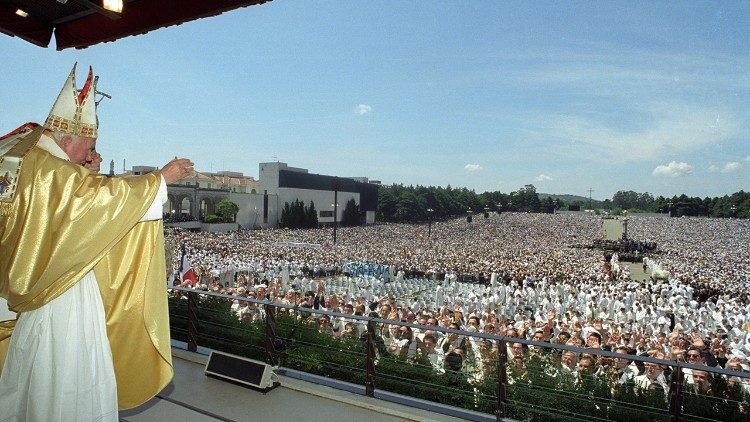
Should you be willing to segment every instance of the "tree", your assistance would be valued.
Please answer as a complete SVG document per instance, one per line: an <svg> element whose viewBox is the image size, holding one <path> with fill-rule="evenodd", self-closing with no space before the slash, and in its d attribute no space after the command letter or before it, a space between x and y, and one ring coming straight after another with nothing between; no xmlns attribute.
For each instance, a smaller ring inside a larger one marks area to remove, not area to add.
<svg viewBox="0 0 750 422"><path fill-rule="evenodd" d="M468 208L477 213L484 209L507 211L548 212L565 208L574 212L588 207L588 201L573 200L568 204L555 199L552 207L549 200L541 201L533 184L526 185L517 191L506 194L499 192L486 192L479 194L466 188L411 186L395 184L389 186L379 186L378 199L377 219L381 221L402 222L411 222L426 221L428 208L434 210L430 217L437 220L454 217L465 216ZM613 197L602 202L592 201L593 206L605 209L630 210L638 210L667 213L671 201L674 215L750 218L750 193L742 191L720 198L689 198L685 195L675 196L670 199L660 196L654 198L652 194L620 190Z"/></svg>
<svg viewBox="0 0 750 422"><path fill-rule="evenodd" d="M396 206L396 211L394 215L394 220L400 222L413 222L423 220L426 218L426 209L425 202L422 197L421 199L412 189L401 196Z"/></svg>
<svg viewBox="0 0 750 422"><path fill-rule="evenodd" d="M304 228L305 226L306 218L304 210L304 204L300 200L296 199L291 206L292 215L291 213L292 223L292 228Z"/></svg>
<svg viewBox="0 0 750 422"><path fill-rule="evenodd" d="M282 209L281 216L279 221L279 225L283 228L289 228L292 226L291 213L291 208L289 203L287 202L286 201Z"/></svg>
<svg viewBox="0 0 750 422"><path fill-rule="evenodd" d="M555 202L551 197L547 197L542 203L542 208L545 213L554 213L555 209Z"/></svg>
<svg viewBox="0 0 750 422"><path fill-rule="evenodd" d="M539 212L542 211L541 202L533 184L528 184L516 192L512 193L511 192L513 205L512 204L513 209L521 211Z"/></svg>
<svg viewBox="0 0 750 422"><path fill-rule="evenodd" d="M613 195L612 202L615 206L624 209L629 209L634 208L638 198L638 194L633 191L618 191Z"/></svg>
<svg viewBox="0 0 750 422"><path fill-rule="evenodd" d="M291 203L286 202L282 210L279 222L279 226L285 228L299 229L300 228L316 228L318 224L317 212L314 204L311 200L309 208L307 207L299 200L297 199Z"/></svg>
<svg viewBox="0 0 750 422"><path fill-rule="evenodd" d="M377 218L382 221L392 221L395 213L397 200L396 193L396 186L395 184L391 186L380 186L378 190L378 201Z"/></svg>
<svg viewBox="0 0 750 422"><path fill-rule="evenodd" d="M310 201L310 205L306 208L305 212L306 216L305 221L305 227L310 228L317 228L318 224L318 217L316 209L313 201Z"/></svg>
<svg viewBox="0 0 750 422"><path fill-rule="evenodd" d="M617 207L625 209L651 210L655 200L651 194L647 192L643 193L639 193L632 191L619 191L612 197L612 203Z"/></svg>
<svg viewBox="0 0 750 422"><path fill-rule="evenodd" d="M360 215L359 208L354 199L348 200L345 206L342 217L342 226L356 226L360 225Z"/></svg>
<svg viewBox="0 0 750 422"><path fill-rule="evenodd" d="M221 218L225 222L234 222L237 214L239 210L239 206L234 202L230 200L225 198L220 201L217 205L217 213Z"/></svg>

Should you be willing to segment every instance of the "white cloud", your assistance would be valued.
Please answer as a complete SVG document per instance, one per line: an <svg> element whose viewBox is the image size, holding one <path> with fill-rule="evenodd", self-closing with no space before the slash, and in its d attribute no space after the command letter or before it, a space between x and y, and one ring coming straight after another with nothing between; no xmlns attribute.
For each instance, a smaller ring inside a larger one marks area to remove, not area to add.
<svg viewBox="0 0 750 422"><path fill-rule="evenodd" d="M742 169L743 165L739 162L727 162L723 167L719 167L715 165L712 165L708 168L709 172L731 173L736 172Z"/></svg>
<svg viewBox="0 0 750 422"><path fill-rule="evenodd" d="M567 153L605 161L637 161L662 158L683 151L694 151L708 145L715 145L736 137L741 133L742 120L730 111L670 101L655 101L637 111L643 114L643 125L630 129L624 129L602 118L583 115L551 115L545 118L534 116L528 118L529 138L547 141L556 140L559 148L568 148Z"/></svg>
<svg viewBox="0 0 750 422"><path fill-rule="evenodd" d="M722 173L730 173L735 172L741 169L742 168L742 164L738 162L730 162L726 164L725 164L723 168L719 171Z"/></svg>
<svg viewBox="0 0 750 422"><path fill-rule="evenodd" d="M602 52L606 45L602 43L593 43L579 51L550 49L545 51L532 51L511 59L544 64L538 65L525 72L511 75L532 86L579 86L584 83L590 90L604 95L631 98L655 97L661 95L665 87L678 86L683 90L688 89L692 92L711 92L715 90L742 91L747 90L747 68L750 63L747 56L717 53L707 54L699 50L692 52L678 52L621 48L614 51ZM508 78L507 73L495 71L491 76ZM597 66L590 65L597 62Z"/></svg>
<svg viewBox="0 0 750 422"><path fill-rule="evenodd" d="M550 181L554 179L553 178L544 174L539 174L535 179L535 181L540 182Z"/></svg>
<svg viewBox="0 0 750 422"><path fill-rule="evenodd" d="M371 112L372 111L372 107L368 105L364 104L360 104L355 107L355 108L354 112L360 116Z"/></svg>
<svg viewBox="0 0 750 422"><path fill-rule="evenodd" d="M744 161L749 162L750 162L750 155L749 155L745 157L744 160Z"/></svg>
<svg viewBox="0 0 750 422"><path fill-rule="evenodd" d="M655 176L676 177L692 173L692 167L688 164L683 162L679 163L673 161L666 165L660 165L655 168L652 173Z"/></svg>
<svg viewBox="0 0 750 422"><path fill-rule="evenodd" d="M480 171L483 169L481 165L475 164L468 164L463 168L468 172L475 172Z"/></svg>

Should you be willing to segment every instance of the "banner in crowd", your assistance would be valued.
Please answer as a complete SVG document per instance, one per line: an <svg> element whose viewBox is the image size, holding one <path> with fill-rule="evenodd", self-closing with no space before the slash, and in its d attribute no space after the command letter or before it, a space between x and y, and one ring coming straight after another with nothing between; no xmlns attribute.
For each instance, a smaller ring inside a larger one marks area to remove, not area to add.
<svg viewBox="0 0 750 422"><path fill-rule="evenodd" d="M343 267L343 272L351 275L352 276L379 276L388 281L390 274L390 267L382 264L365 262L346 262Z"/></svg>
<svg viewBox="0 0 750 422"><path fill-rule="evenodd" d="M323 247L319 244L312 243L294 242L289 241L285 242L274 242L273 245L275 247L284 247L299 248L303 248L320 249Z"/></svg>

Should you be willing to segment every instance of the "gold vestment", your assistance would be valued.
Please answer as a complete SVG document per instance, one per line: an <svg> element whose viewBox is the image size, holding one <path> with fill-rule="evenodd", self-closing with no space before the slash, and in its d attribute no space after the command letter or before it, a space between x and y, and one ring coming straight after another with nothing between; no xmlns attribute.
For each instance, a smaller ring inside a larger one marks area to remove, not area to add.
<svg viewBox="0 0 750 422"><path fill-rule="evenodd" d="M14 141L28 150L23 156L17 177L14 196L0 214L0 296L6 298L10 309L19 313L36 309L53 300L76 283L90 270L94 270L102 297L117 383L119 409L128 409L144 403L166 386L173 376L167 303L163 229L162 220L139 222L155 197L161 182L159 174L150 174L128 178L108 177L91 174L87 169L58 158L35 146L42 132L41 127ZM0 371L3 365L14 321L0 322Z"/></svg>

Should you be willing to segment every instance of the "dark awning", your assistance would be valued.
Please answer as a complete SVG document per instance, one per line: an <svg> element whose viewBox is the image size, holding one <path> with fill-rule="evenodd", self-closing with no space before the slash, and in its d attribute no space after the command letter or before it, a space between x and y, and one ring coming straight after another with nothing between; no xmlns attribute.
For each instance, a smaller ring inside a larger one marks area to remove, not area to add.
<svg viewBox="0 0 750 422"><path fill-rule="evenodd" d="M0 0L0 31L11 36L16 36L38 46L47 47L54 31L57 51L72 47L83 48L102 42L113 41L127 36L143 34L156 29L218 14L238 8L264 3L271 0L138 0L126 1L121 15L106 10L101 7L101 0L67 0L64 4L57 0ZM20 9L27 13L26 17L19 16L16 12Z"/></svg>

